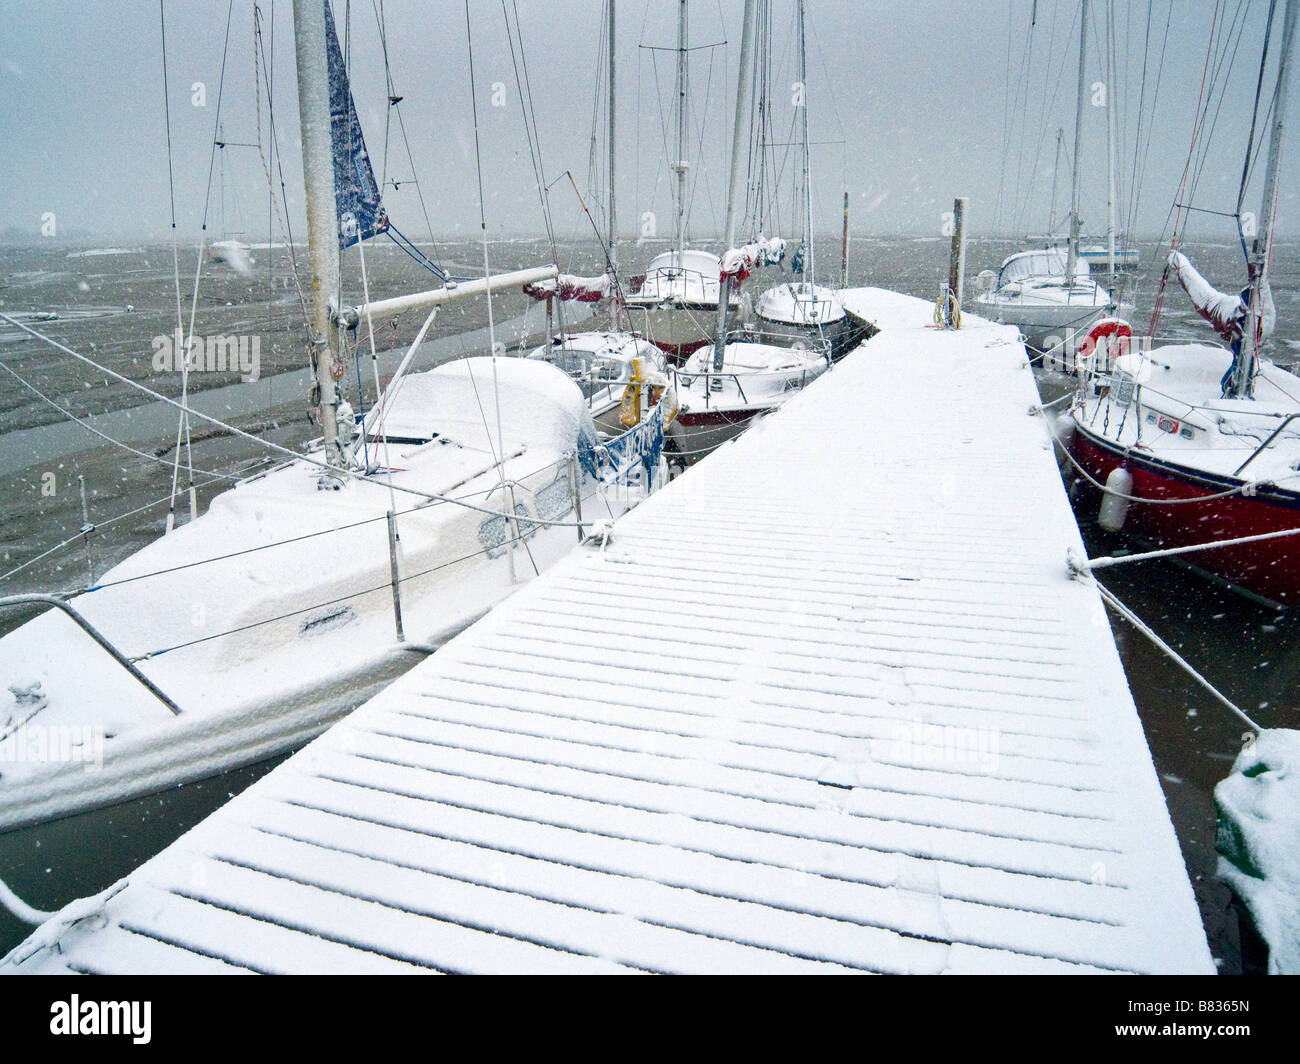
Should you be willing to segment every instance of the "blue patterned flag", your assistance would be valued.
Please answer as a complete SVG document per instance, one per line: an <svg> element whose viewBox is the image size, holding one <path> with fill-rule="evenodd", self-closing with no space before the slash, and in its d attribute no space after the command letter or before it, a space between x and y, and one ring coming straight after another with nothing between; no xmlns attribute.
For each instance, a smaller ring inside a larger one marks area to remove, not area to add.
<svg viewBox="0 0 1300 1064"><path fill-rule="evenodd" d="M330 6L327 0L321 0L325 5L327 27L328 73L330 92L331 131L336 203L340 229L339 238L340 248L345 248L389 229L389 220L380 200L380 192L375 178L352 96Z"/></svg>

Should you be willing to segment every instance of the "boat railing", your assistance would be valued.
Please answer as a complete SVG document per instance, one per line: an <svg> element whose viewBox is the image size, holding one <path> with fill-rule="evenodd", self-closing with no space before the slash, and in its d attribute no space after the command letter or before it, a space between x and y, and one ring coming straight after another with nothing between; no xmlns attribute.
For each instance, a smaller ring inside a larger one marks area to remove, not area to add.
<svg viewBox="0 0 1300 1064"><path fill-rule="evenodd" d="M802 388L810 378L808 366L799 367L797 382L793 374L793 367L779 367L737 371L705 369L688 371L678 366L670 370L675 389L679 392L692 388L697 381L703 381L707 407L714 393L723 391L727 380L733 381L742 402L749 403L743 381L756 381L778 379L785 381L787 390ZM817 355L824 359L826 367L831 364L832 343L826 338L791 337L789 333L770 333L744 326L727 333L726 344L751 343ZM702 357L708 363L707 351Z"/></svg>
<svg viewBox="0 0 1300 1064"><path fill-rule="evenodd" d="M705 409L712 406L714 393L721 393L729 379L734 385L742 403L749 404L750 400L746 394L743 380L748 380L752 386L756 379L782 378L786 384L784 390L792 391L801 389L818 374L810 374L808 367L801 367L796 378L792 369L764 369L740 372L707 370L687 372L677 368L670 371L674 386L679 395L686 389L690 389L698 382L704 382Z"/></svg>
<svg viewBox="0 0 1300 1064"><path fill-rule="evenodd" d="M727 331L725 344L746 343L754 343L806 352L825 357L829 361L833 346L832 342L824 336L797 335L785 332L758 329L750 325L743 325Z"/></svg>
<svg viewBox="0 0 1300 1064"><path fill-rule="evenodd" d="M137 664L170 652L291 618L309 615L316 610L391 590L398 644L407 649L427 651L427 647L406 642L402 616L401 587L447 567L483 556L497 557L514 548L545 526L575 527L580 541L585 533L582 515L583 480L576 452L571 452L520 477L509 478L505 483L519 485L521 479L535 480L553 472L554 480L531 491L534 511L518 503L504 511L499 506L483 505L466 498L444 497L423 500L408 508L384 513L332 528L249 547L233 552L109 581L95 581L92 572L85 588L58 593L31 592L0 598L0 608L39 605L52 606L67 614L118 662L174 713L181 712L174 702L140 671ZM188 569L196 569L232 558L301 543L307 539L383 522L387 524L388 581L290 611L245 623L236 628L203 635L197 639L128 656L117 648L67 601L74 595L91 593L127 583L142 581ZM400 572L397 549L397 518L421 512L441 503L461 506L485 515L480 528L480 549L449 560L443 559L417 572ZM78 536L58 545L55 550L86 540L95 526L87 525ZM486 539L483 532L493 521L502 526L500 539ZM595 492L603 491L598 479Z"/></svg>
<svg viewBox="0 0 1300 1064"><path fill-rule="evenodd" d="M628 297L631 302L658 302L674 298L707 301L717 301L721 287L720 278L687 267L671 266L656 268L647 272L639 290Z"/></svg>
<svg viewBox="0 0 1300 1064"><path fill-rule="evenodd" d="M742 402L749 403L740 379L743 376L753 376L754 374L744 374L733 372L717 372L710 370L687 373L677 367L670 371L674 387L678 394L692 387L697 380L705 383L704 387L706 407L710 404L712 392L722 392L726 380L731 380L735 386Z"/></svg>
<svg viewBox="0 0 1300 1064"><path fill-rule="evenodd" d="M1300 413L1294 413L1287 416L1282 422L1252 453L1233 473L1233 476L1240 476L1243 470L1262 453L1271 446L1291 422L1300 419Z"/></svg>
<svg viewBox="0 0 1300 1064"><path fill-rule="evenodd" d="M143 686L174 715L181 715L181 709L171 698L138 669L135 663L125 655L75 608L63 598L56 595L37 593L27 593L0 598L0 609L18 608L35 605L44 605L58 609L66 615L84 631L124 669Z"/></svg>
<svg viewBox="0 0 1300 1064"><path fill-rule="evenodd" d="M796 311L805 320L788 323L792 325L809 327L835 324L830 319L835 307L835 298L800 293L797 289L797 285L791 283L791 300Z"/></svg>

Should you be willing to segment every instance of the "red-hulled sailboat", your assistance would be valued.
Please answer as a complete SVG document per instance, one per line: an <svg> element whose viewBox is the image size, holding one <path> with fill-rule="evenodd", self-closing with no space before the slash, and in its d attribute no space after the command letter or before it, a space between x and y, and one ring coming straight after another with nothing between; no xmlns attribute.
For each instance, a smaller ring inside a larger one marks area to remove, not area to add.
<svg viewBox="0 0 1300 1064"><path fill-rule="evenodd" d="M1170 267L1202 315L1214 326L1227 345L1179 344L1148 351L1130 350L1110 322L1097 326L1081 352L1090 366L1068 415L1066 445L1077 469L1103 490L1099 521L1165 548L1215 544L1273 534L1271 538L1204 548L1180 556L1190 564L1243 590L1280 604L1300 603L1300 535L1280 534L1300 529L1300 378L1260 355L1274 321L1268 279L1283 123L1296 16L1294 0L1287 0L1260 226L1247 256L1249 283L1238 296L1217 292L1178 251L1170 255ZM1104 357L1098 339L1120 339L1118 359Z"/></svg>

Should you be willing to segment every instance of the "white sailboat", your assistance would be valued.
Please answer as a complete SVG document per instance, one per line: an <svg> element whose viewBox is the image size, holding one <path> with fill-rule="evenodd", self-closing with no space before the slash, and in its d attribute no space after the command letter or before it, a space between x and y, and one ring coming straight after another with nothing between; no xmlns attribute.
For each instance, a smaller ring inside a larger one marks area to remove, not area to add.
<svg viewBox="0 0 1300 1064"><path fill-rule="evenodd" d="M645 486L644 465L658 458L659 421L649 421L626 440L613 472L600 469L593 424L579 389L553 366L522 359L468 358L422 373L405 372L442 302L555 276L555 267L526 270L363 305L341 315L331 305L341 243L369 236L383 212L356 125L351 156L340 161L330 130L356 121L326 0L294 0L294 18L314 311L317 408L324 437L314 449L215 497L207 512L132 555L74 595L9 597L0 604L53 606L0 640L0 831L112 803L272 756L305 741L481 615L516 586L573 547L582 536L582 514L608 517L630 498L619 490L607 510L599 485L628 469ZM335 389L336 338L352 320L370 322L415 307L431 312L377 405L358 423ZM335 187L339 173L368 174L359 187ZM355 216L339 224L340 202Z"/></svg>
<svg viewBox="0 0 1300 1064"><path fill-rule="evenodd" d="M713 342L695 352L673 376L679 411L666 431L673 451L688 465L744 430L755 418L774 410L831 366L830 340L798 331L772 335L751 327L731 331L728 326L732 307L738 304L740 283L757 268L774 258L783 242L777 239L734 247L740 163L748 114L747 73L752 61L756 0L746 0L742 35L740 75L737 94L725 234L729 249L720 260L720 275L727 288L727 299L719 301Z"/></svg>
<svg viewBox="0 0 1300 1064"><path fill-rule="evenodd" d="M687 175L691 164L687 161L689 80L689 21L688 0L678 0L678 35L676 83L676 157L670 165L674 175L674 248L653 258L643 276L629 279L625 304L631 326L665 352L671 362L677 364L710 341L721 292L720 258L711 252L686 246ZM732 309L740 310L738 299Z"/></svg>
<svg viewBox="0 0 1300 1064"><path fill-rule="evenodd" d="M797 9L798 82L805 94L800 107L800 191L802 240L794 258L794 270L799 279L768 287L754 302L754 317L764 332L830 342L832 357L840 357L867 336L865 324L847 312L837 293L830 287L815 283L816 263L812 203L811 162L808 118L806 42L806 14L803 0L799 0Z"/></svg>
<svg viewBox="0 0 1300 1064"><path fill-rule="evenodd" d="M976 295L972 303L977 313L994 321L1019 326L1028 344L1040 350L1062 346L1071 331L1081 335L1100 318L1115 311L1115 302L1109 292L1090 277L1087 261L1079 257L1080 225L1079 195L1089 0L1081 0L1081 19L1069 241L1066 251L1052 247L1018 253L1007 258L986 289Z"/></svg>
<svg viewBox="0 0 1300 1064"><path fill-rule="evenodd" d="M548 362L566 372L582 389L598 432L606 437L619 435L640 421L640 406L630 412L631 392L640 391L638 377L662 374L666 366L663 352L638 332L629 331L618 264L618 228L616 206L616 124L617 112L616 43L616 0L607 0L605 29L607 96L607 172L605 236L601 241L606 263L605 272L597 278L565 275L524 286L524 293L547 303L547 342L530 352L529 357ZM564 307L569 302L609 304L609 329L572 331L563 328ZM558 335L553 332L552 321L557 310L561 326Z"/></svg>

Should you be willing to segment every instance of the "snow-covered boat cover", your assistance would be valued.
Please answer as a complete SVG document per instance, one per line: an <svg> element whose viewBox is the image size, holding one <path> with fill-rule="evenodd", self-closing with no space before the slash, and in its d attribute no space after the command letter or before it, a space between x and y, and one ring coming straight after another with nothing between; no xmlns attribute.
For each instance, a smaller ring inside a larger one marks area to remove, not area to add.
<svg viewBox="0 0 1300 1064"><path fill-rule="evenodd" d="M773 286L762 293L755 304L755 312L759 318L772 322L793 325L815 327L836 322L845 317L845 308L836 293L831 289L824 286L805 283L787 283Z"/></svg>
<svg viewBox="0 0 1300 1064"><path fill-rule="evenodd" d="M1217 847L1221 855L1217 875L1230 884L1250 912L1256 928L1269 947L1269 971L1273 974L1300 974L1300 730L1272 729L1262 731L1238 756L1231 775L1214 789L1219 819Z"/></svg>
<svg viewBox="0 0 1300 1064"><path fill-rule="evenodd" d="M388 436L411 439L448 438L463 446L489 452L509 451L528 446L546 447L561 454L576 449L589 454L596 442L595 428L580 388L560 370L542 361L524 358L493 358L484 356L454 360L430 371L401 378L383 406L371 412L366 421L368 436L377 436L381 427Z"/></svg>
<svg viewBox="0 0 1300 1064"><path fill-rule="evenodd" d="M720 259L720 278L736 277L738 281L743 281L755 270L765 265L777 264L783 260L786 249L786 241L780 238L770 238L727 250Z"/></svg>
<svg viewBox="0 0 1300 1064"><path fill-rule="evenodd" d="M1045 277L1062 278L1066 276L1068 261L1067 252L1061 248L1053 247L1022 252L1008 257L1003 263L998 275L996 287L1001 287L1031 278L1041 278ZM1085 277L1090 273L1087 260L1079 259L1076 265L1076 277Z"/></svg>
<svg viewBox="0 0 1300 1064"><path fill-rule="evenodd" d="M626 291L630 305L658 304L667 301L677 301L692 303L716 304L720 288L720 259L713 253L697 249L684 249L679 257L675 250L662 253L651 260L645 274L632 277L627 280ZM687 331L692 334L698 333L698 327L691 321ZM652 334L654 340L662 341L665 337Z"/></svg>
<svg viewBox="0 0 1300 1064"><path fill-rule="evenodd" d="M593 303L610 297L614 294L615 286L612 277L607 274L596 277L583 277L567 274L562 274L554 278L523 285L523 292L535 300L540 301L557 296L560 300Z"/></svg>
<svg viewBox="0 0 1300 1064"><path fill-rule="evenodd" d="M1179 251L1170 253L1169 264L1175 271L1181 284L1199 313L1210 323L1225 341L1231 343L1240 337L1248 311L1249 287L1243 289L1240 294L1234 295L1218 291L1193 267L1189 259ZM1275 326L1275 309L1269 285L1265 284L1262 290L1262 310L1259 333L1263 338L1271 335Z"/></svg>

